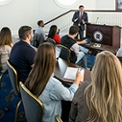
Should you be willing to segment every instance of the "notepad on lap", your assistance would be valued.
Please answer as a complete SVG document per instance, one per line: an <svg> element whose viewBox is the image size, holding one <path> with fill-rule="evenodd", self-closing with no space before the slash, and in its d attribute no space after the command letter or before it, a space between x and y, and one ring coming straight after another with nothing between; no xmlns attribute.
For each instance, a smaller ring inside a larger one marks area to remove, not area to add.
<svg viewBox="0 0 122 122"><path fill-rule="evenodd" d="M67 67L66 71L65 71L63 79L65 80L63 81L74 82L76 78L76 74L79 68L69 67ZM83 75L82 74L83 78L80 80L83 81L84 77L84 69L82 69L81 72Z"/></svg>
<svg viewBox="0 0 122 122"><path fill-rule="evenodd" d="M78 70L78 68L71 67L67 67L67 68L64 75L64 80L66 80L70 81L70 79L72 83L74 81L76 77L76 73Z"/></svg>

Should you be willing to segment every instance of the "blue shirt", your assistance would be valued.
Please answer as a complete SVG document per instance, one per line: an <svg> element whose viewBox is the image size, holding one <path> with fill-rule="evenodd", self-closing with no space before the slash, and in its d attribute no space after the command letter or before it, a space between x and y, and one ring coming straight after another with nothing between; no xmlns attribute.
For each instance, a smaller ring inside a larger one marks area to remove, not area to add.
<svg viewBox="0 0 122 122"><path fill-rule="evenodd" d="M20 42L15 43L11 51L10 56L10 62L14 67L17 71L18 73L19 81L25 82L26 78L27 78L29 73L31 69L31 65L34 64L34 60L36 53L36 51L27 43L23 41L18 41Z"/></svg>
<svg viewBox="0 0 122 122"><path fill-rule="evenodd" d="M44 113L43 122L56 122L55 120L55 116L57 115L61 116L62 109L61 104L61 100L70 101L72 101L74 94L78 88L79 87L75 84L73 84L68 88L66 87L59 81L52 76L51 77L46 86L44 90L40 96L39 95L39 99L43 102L44 106Z"/></svg>
<svg viewBox="0 0 122 122"><path fill-rule="evenodd" d="M46 40L45 32L44 31L42 27L40 26L35 30L35 34L36 33L43 36L43 39Z"/></svg>

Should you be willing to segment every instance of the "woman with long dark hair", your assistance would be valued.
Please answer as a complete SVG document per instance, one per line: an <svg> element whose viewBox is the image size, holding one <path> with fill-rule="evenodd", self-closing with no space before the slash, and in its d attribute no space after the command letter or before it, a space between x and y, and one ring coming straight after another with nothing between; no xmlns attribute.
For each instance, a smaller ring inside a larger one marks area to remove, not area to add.
<svg viewBox="0 0 122 122"><path fill-rule="evenodd" d="M11 30L7 27L3 27L0 32L0 49L1 63L2 68L1 72L5 72L7 69L6 61L9 59L9 56L13 45L12 42Z"/></svg>
<svg viewBox="0 0 122 122"><path fill-rule="evenodd" d="M56 25L52 25L50 28L48 35L48 39L49 38L53 39L56 43L56 44L60 44L61 39L58 33L59 31L58 27Z"/></svg>
<svg viewBox="0 0 122 122"><path fill-rule="evenodd" d="M70 113L69 122L121 122L122 120L122 68L120 63L116 56L110 52L106 51L102 51L104 52L99 53L96 57L95 65L94 66L91 73L91 83L89 82L83 82L77 91L73 99Z"/></svg>
<svg viewBox="0 0 122 122"><path fill-rule="evenodd" d="M53 73L55 68L56 62L56 60L55 49L53 45L47 42L40 45L39 45L35 60L34 66L32 70L25 83L25 85L29 88L31 92L37 96L43 102L44 106L44 113L43 122L55 122L55 115L57 115L61 116L61 110L62 112L61 105L61 100L71 101L74 95L74 94L78 87L80 83L82 77L80 72L78 71L76 74L76 79L72 85L68 88L64 87L64 85L59 81L52 76L54 76Z"/></svg>

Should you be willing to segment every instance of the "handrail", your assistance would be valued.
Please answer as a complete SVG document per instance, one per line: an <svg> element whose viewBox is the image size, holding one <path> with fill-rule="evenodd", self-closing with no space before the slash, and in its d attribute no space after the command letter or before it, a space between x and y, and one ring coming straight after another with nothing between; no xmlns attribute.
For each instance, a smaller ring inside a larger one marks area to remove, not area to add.
<svg viewBox="0 0 122 122"><path fill-rule="evenodd" d="M61 17L71 12L76 11L74 10L70 10L58 16L53 19L52 19L49 21L43 24L45 24L45 25Z"/></svg>
<svg viewBox="0 0 122 122"><path fill-rule="evenodd" d="M51 22L69 13L72 12L79 11L77 10L70 10L66 12L50 20L43 24L46 25ZM84 10L87 12L122 12L122 11L112 10Z"/></svg>

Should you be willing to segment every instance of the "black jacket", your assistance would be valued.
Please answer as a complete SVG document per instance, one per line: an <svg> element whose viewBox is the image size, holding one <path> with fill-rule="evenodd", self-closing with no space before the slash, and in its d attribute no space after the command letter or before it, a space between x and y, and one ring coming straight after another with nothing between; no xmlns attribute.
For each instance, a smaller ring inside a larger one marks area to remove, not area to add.
<svg viewBox="0 0 122 122"><path fill-rule="evenodd" d="M76 41L67 35L65 37L64 35L61 39L61 44L68 48L71 52L70 58L70 62L75 63L77 59L77 55L76 57L75 51L74 53L72 50L69 49L73 46L72 45L76 43Z"/></svg>

